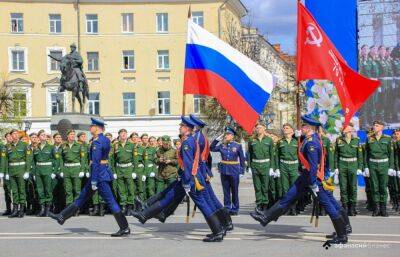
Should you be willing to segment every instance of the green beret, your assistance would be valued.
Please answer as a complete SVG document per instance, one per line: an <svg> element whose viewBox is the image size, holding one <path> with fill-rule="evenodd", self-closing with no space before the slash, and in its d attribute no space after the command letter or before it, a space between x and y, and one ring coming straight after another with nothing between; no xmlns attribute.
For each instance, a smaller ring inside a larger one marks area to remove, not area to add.
<svg viewBox="0 0 400 257"><path fill-rule="evenodd" d="M67 131L67 135L69 135L71 133L75 133L75 130L71 129Z"/></svg>
<svg viewBox="0 0 400 257"><path fill-rule="evenodd" d="M147 136L148 138L148 134L146 133L145 133L141 135L141 138Z"/></svg>
<svg viewBox="0 0 400 257"><path fill-rule="evenodd" d="M161 137L161 140L164 142L170 142L171 140L169 136L165 135Z"/></svg>
<svg viewBox="0 0 400 257"><path fill-rule="evenodd" d="M61 136L61 134L57 132L53 135L53 139L54 138L57 136Z"/></svg>
<svg viewBox="0 0 400 257"><path fill-rule="evenodd" d="M77 135L78 138L82 136L82 135L86 135L86 133L84 132L79 132Z"/></svg>
<svg viewBox="0 0 400 257"><path fill-rule="evenodd" d="M43 130L40 130L37 134L39 137L41 134L45 134L45 130L41 129Z"/></svg>
<svg viewBox="0 0 400 257"><path fill-rule="evenodd" d="M127 133L127 130L123 128L124 129L120 129L118 132L118 134L122 133L123 132Z"/></svg>
<svg viewBox="0 0 400 257"><path fill-rule="evenodd" d="M376 124L384 126L385 125L383 121L377 120L376 119L373 123L374 126Z"/></svg>

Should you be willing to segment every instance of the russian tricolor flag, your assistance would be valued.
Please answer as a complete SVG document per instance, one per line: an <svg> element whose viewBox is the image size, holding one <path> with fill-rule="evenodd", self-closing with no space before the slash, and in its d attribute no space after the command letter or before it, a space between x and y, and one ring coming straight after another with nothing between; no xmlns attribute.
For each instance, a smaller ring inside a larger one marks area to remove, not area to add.
<svg viewBox="0 0 400 257"><path fill-rule="evenodd" d="M194 94L205 95L215 97L218 101L243 128L247 132L251 134L258 119L270 97L274 86L274 76L259 65L223 41L199 26L189 19L188 24L188 35L186 49L185 71L184 82L184 94Z"/></svg>

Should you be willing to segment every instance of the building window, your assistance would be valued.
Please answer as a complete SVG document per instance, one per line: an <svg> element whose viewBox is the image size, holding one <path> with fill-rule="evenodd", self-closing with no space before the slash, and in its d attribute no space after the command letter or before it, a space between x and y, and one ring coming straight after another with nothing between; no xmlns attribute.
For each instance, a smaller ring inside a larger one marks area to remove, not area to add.
<svg viewBox="0 0 400 257"><path fill-rule="evenodd" d="M205 107L205 97L201 95L194 95L194 112L195 114L199 114L204 113Z"/></svg>
<svg viewBox="0 0 400 257"><path fill-rule="evenodd" d="M51 14L49 15L50 27L50 33L61 33L61 15L59 14Z"/></svg>
<svg viewBox="0 0 400 257"><path fill-rule="evenodd" d="M50 70L51 71L60 71L60 62L57 61L52 58L49 57L50 65L49 64ZM50 55L58 59L61 59L63 54L61 50L50 50Z"/></svg>
<svg viewBox="0 0 400 257"><path fill-rule="evenodd" d="M135 93L123 93L123 99L124 115L127 115L131 116L135 115Z"/></svg>
<svg viewBox="0 0 400 257"><path fill-rule="evenodd" d="M163 33L168 32L168 13L158 13L156 14L157 22L157 32Z"/></svg>
<svg viewBox="0 0 400 257"><path fill-rule="evenodd" d="M133 31L134 20L133 19L133 13L123 13L122 16L122 32L125 33L132 33Z"/></svg>
<svg viewBox="0 0 400 257"><path fill-rule="evenodd" d="M192 12L192 21L198 25L202 27L204 27L204 16L203 12L199 11L197 12Z"/></svg>
<svg viewBox="0 0 400 257"><path fill-rule="evenodd" d="M99 115L100 103L99 97L100 93L89 93L89 99L88 103L89 107L89 114L94 115Z"/></svg>
<svg viewBox="0 0 400 257"><path fill-rule="evenodd" d="M99 56L98 52L89 52L87 53L88 65L88 71L98 71L99 69Z"/></svg>
<svg viewBox="0 0 400 257"><path fill-rule="evenodd" d="M57 97L58 93L51 93L51 115L55 115L59 113L65 112L65 97L64 93L61 93L60 102L59 104L57 101Z"/></svg>
<svg viewBox="0 0 400 257"><path fill-rule="evenodd" d="M169 61L169 51L167 50L159 50L158 53L157 67L158 69L167 70L170 68Z"/></svg>
<svg viewBox="0 0 400 257"><path fill-rule="evenodd" d="M13 106L14 108L13 113L15 117L25 117L27 114L27 98L25 93L13 93Z"/></svg>
<svg viewBox="0 0 400 257"><path fill-rule="evenodd" d="M11 71L24 71L26 70L25 61L25 51L23 50L12 50L11 53L12 64L11 67Z"/></svg>
<svg viewBox="0 0 400 257"><path fill-rule="evenodd" d="M170 92L168 91L160 91L162 92L158 92L158 113L161 115L166 115L170 114Z"/></svg>
<svg viewBox="0 0 400 257"><path fill-rule="evenodd" d="M23 31L23 14L21 13L11 13L11 32L16 33L22 33Z"/></svg>
<svg viewBox="0 0 400 257"><path fill-rule="evenodd" d="M128 51L123 51L123 69L126 70L133 70L135 69L134 60L134 51L132 50L126 50Z"/></svg>
<svg viewBox="0 0 400 257"><path fill-rule="evenodd" d="M97 14L87 14L86 17L86 30L88 34L97 34L98 32L98 18Z"/></svg>

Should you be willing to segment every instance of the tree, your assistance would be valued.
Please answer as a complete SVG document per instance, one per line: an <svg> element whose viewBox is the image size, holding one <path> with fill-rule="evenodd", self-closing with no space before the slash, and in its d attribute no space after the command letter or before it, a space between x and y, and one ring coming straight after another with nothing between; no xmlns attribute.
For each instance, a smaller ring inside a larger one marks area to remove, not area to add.
<svg viewBox="0 0 400 257"><path fill-rule="evenodd" d="M6 83L8 79L8 77L7 73L3 72L1 73L0 74L0 133L3 134L11 125L16 124L20 127L22 127L22 121L21 117L14 117L14 108L12 92L11 92L9 87L7 87Z"/></svg>

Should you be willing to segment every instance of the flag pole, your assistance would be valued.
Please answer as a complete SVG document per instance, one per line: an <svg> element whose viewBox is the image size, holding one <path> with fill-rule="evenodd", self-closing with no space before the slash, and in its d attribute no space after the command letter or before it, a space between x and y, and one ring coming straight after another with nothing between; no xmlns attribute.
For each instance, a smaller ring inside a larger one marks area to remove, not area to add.
<svg viewBox="0 0 400 257"><path fill-rule="evenodd" d="M300 92L300 88L301 84L298 80L297 71L296 74L296 117L297 129L300 130L301 120L301 109ZM298 46L298 40L296 35L296 61L298 57L298 49L297 44ZM301 4L301 0L298 0L297 2ZM298 65L298 60L297 63L296 65ZM297 68L298 70L298 67Z"/></svg>

